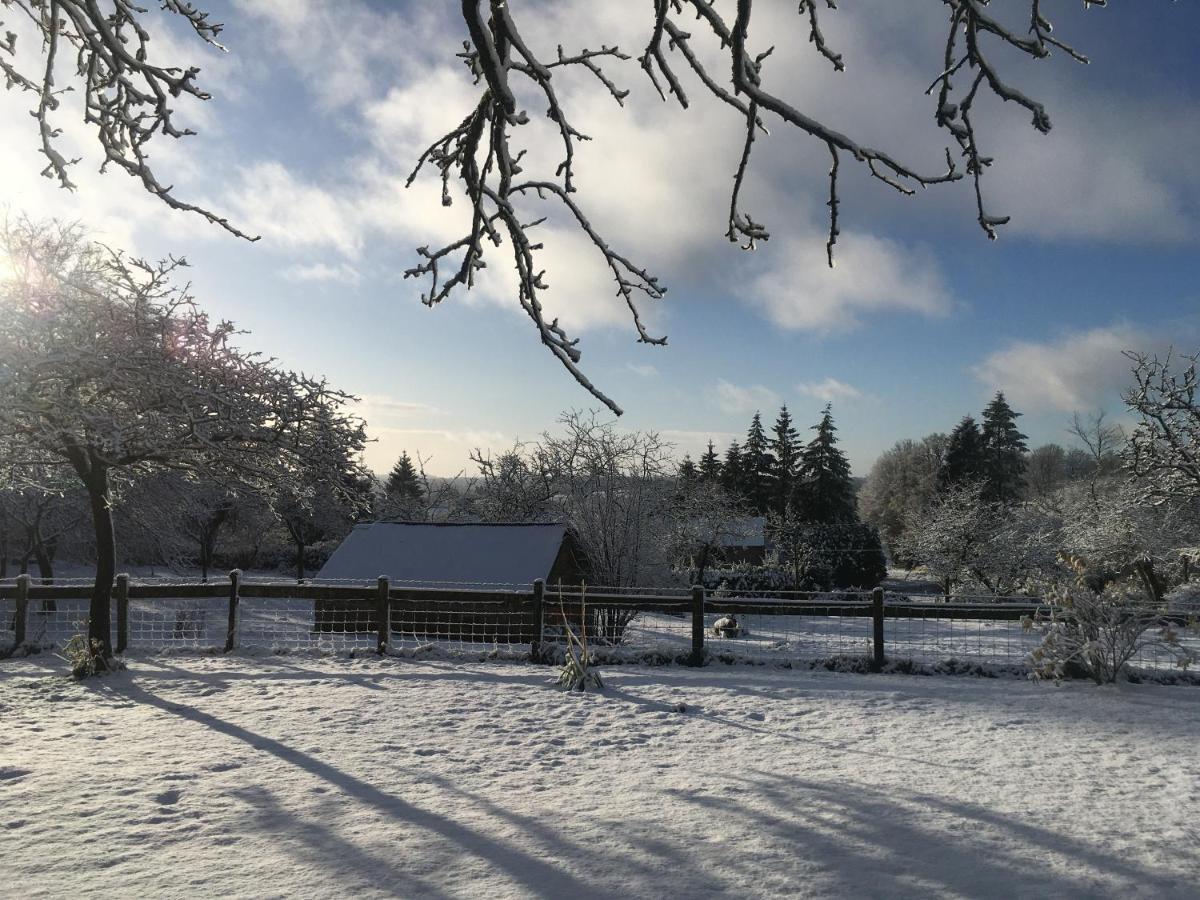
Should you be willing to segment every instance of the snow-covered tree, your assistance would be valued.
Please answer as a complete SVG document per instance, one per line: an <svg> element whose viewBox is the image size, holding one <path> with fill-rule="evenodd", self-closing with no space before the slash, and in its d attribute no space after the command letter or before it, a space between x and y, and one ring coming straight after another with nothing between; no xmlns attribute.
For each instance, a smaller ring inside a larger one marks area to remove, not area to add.
<svg viewBox="0 0 1200 900"><path fill-rule="evenodd" d="M744 476L742 448L737 441L733 441L728 448L722 461L720 482L727 492L744 500L746 499L743 489Z"/></svg>
<svg viewBox="0 0 1200 900"><path fill-rule="evenodd" d="M750 508L759 514L764 514L770 510L774 494L774 474L776 462L770 450L770 445L763 427L760 413L756 411L741 449L741 464L740 469L741 479L740 490Z"/></svg>
<svg viewBox="0 0 1200 900"><path fill-rule="evenodd" d="M385 496L390 500L401 504L420 501L425 493L422 479L407 451L402 451L401 455L390 471L384 485Z"/></svg>
<svg viewBox="0 0 1200 900"><path fill-rule="evenodd" d="M963 484L978 482L985 477L985 464L982 438L978 425L973 417L967 416L962 419L949 435L938 477L939 488L944 489Z"/></svg>
<svg viewBox="0 0 1200 900"><path fill-rule="evenodd" d="M987 487L983 481L950 486L925 508L911 516L906 531L905 555L918 562L937 580L947 596L963 585L997 595L1016 594L1040 585L1044 576L1053 568L1055 557L1053 522L1043 517L1035 510L1022 510L984 499Z"/></svg>
<svg viewBox="0 0 1200 900"><path fill-rule="evenodd" d="M4 232L4 245L16 274L0 284L0 438L22 454L17 464L68 464L87 493L95 534L97 565L89 617L89 634L106 658L110 654L110 598L117 560L112 511L112 477L117 471L163 467L275 483L301 467L320 467L324 460L358 454L365 440L362 423L343 408L349 397L317 379L280 368L273 361L234 346L235 328L228 322L214 322L197 307L187 287L173 283L184 264L180 259L151 263L89 243L73 228L22 223Z"/></svg>
<svg viewBox="0 0 1200 900"><path fill-rule="evenodd" d="M902 559L906 524L910 517L930 503L937 493L938 476L947 441L946 435L932 434L919 441L902 440L881 455L874 464L858 494L859 511L862 519L878 528L894 559Z"/></svg>
<svg viewBox="0 0 1200 900"><path fill-rule="evenodd" d="M1017 502L1022 493L1025 469L1026 437L1016 426L1016 420L1021 414L1014 411L1007 402L1002 392L998 392L984 410L980 434L983 458L983 472L987 487L984 496L987 500L1005 503Z"/></svg>
<svg viewBox="0 0 1200 900"><path fill-rule="evenodd" d="M819 422L811 428L817 433L800 454L796 504L801 520L826 524L849 524L858 522L857 508L849 461L837 445L836 431L830 405L826 405Z"/></svg>
<svg viewBox="0 0 1200 900"><path fill-rule="evenodd" d="M1134 386L1125 393L1126 404L1139 420L1130 437L1126 452L1126 462L1147 493L1154 497L1200 497L1200 353L1177 358L1170 354L1163 358L1132 353L1127 354L1133 363Z"/></svg>
<svg viewBox="0 0 1200 900"><path fill-rule="evenodd" d="M696 583L704 583L705 572L720 558L723 548L740 543L749 537L748 513L741 501L716 482L709 480L682 483L667 512L667 537L672 558L678 568L692 573Z"/></svg>
<svg viewBox="0 0 1200 900"><path fill-rule="evenodd" d="M722 465L720 457L715 448L713 442L709 439L705 452L702 456L697 467L697 472L700 478L710 483L720 483L722 475Z"/></svg>
<svg viewBox="0 0 1200 900"><path fill-rule="evenodd" d="M781 409L772 429L770 441L770 450L774 461L773 480L773 496L772 511L777 515L785 515L794 504L796 487L801 461L801 449L799 436L794 427L790 413L785 404Z"/></svg>

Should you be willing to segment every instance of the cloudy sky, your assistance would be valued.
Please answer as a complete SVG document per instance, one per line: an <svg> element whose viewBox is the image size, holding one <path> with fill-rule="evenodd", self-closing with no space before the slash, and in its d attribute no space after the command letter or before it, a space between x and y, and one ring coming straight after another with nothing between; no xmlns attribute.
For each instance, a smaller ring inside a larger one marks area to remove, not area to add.
<svg viewBox="0 0 1200 900"><path fill-rule="evenodd" d="M744 205L771 230L771 240L748 254L724 239L728 192L741 145L741 123L690 79L691 110L661 103L634 60L606 70L631 95L622 109L593 79L562 77L561 95L575 125L595 138L578 152L578 199L615 247L644 264L669 287L666 299L643 310L651 329L669 335L668 347L640 346L626 311L582 237L554 219L544 228L547 305L581 341L584 371L627 410L623 426L658 430L694 456L709 436L724 446L759 408L769 420L784 401L804 425L830 400L858 475L894 440L948 429L1002 388L1019 411L1033 443L1059 440L1072 410L1118 409L1128 367L1120 351L1200 347L1200 65L1198 4L1124 0L1085 13L1077 0L1047 3L1062 36L1092 56L1087 68L1059 56L1037 63L997 54L1010 80L1047 104L1055 128L1048 137L1031 131L1026 113L989 102L980 132L995 162L987 180L990 211L1013 216L994 244L978 230L967 184L901 198L844 164L838 266L824 266L826 149L779 124L759 146ZM462 469L472 446L502 447L551 427L562 409L596 406L544 349L511 294L512 277L499 253L476 290L429 310L420 303L421 284L402 278L418 247L458 236L463 205L443 209L436 178L402 186L420 149L467 114L478 92L455 55L465 34L450 3L223 0L209 4L230 53L220 55L174 26L154 39L161 60L194 62L213 100L179 106L198 136L153 150L159 177L185 198L204 202L263 239L251 245L142 195L122 173L102 175L75 96L66 95L57 122L78 165L71 195L41 177L28 95L0 95L0 202L10 212L78 219L104 239L146 255L185 254L201 305L253 332L244 342L359 394L374 439L367 461L383 471L402 449L423 454L438 475ZM825 38L844 55L849 71L838 76L811 50L792 1L757 6L753 49L778 45L765 70L766 85L801 109L924 170L937 170L943 147L924 89L939 71L943 4L859 0L825 16ZM646 40L645 0L516 0L511 7L535 51L617 44L636 52ZM537 124L527 168L554 167L552 134Z"/></svg>

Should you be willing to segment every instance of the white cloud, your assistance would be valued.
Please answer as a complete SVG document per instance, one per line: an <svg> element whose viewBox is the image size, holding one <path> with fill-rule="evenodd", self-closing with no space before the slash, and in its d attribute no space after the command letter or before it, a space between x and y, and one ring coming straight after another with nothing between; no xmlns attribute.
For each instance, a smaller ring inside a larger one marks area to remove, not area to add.
<svg viewBox="0 0 1200 900"><path fill-rule="evenodd" d="M655 366L648 364L637 364L630 362L625 366L629 371L641 377L654 377L659 375L659 371Z"/></svg>
<svg viewBox="0 0 1200 900"><path fill-rule="evenodd" d="M853 400L863 398L864 394L858 389L853 386L832 377L828 377L818 382L801 382L796 385L797 391L819 400L825 400L831 402L842 400Z"/></svg>
<svg viewBox="0 0 1200 900"><path fill-rule="evenodd" d="M360 273L353 267L346 263L329 264L322 262L318 262L310 264L297 264L284 269L282 273L285 278L292 281L307 282L339 282L349 284L358 284L361 279Z"/></svg>
<svg viewBox="0 0 1200 900"><path fill-rule="evenodd" d="M907 247L890 240L852 232L843 234L839 240L836 268L828 268L823 243L814 237L795 239L775 249L771 269L751 279L745 295L750 302L762 309L773 322L787 329L823 332L847 330L860 326L867 313L905 312L931 317L947 314L953 304L935 260L928 252Z"/></svg>
<svg viewBox="0 0 1200 900"><path fill-rule="evenodd" d="M240 170L240 182L227 190L225 202L243 229L262 236L265 241L280 247L331 247L349 258L358 258L363 242L363 226L352 201L321 186L302 181L279 162L263 162Z"/></svg>
<svg viewBox="0 0 1200 900"><path fill-rule="evenodd" d="M360 396L356 411L370 423L379 424L381 420L408 419L415 416L440 416L445 414L443 410L433 405L418 401L409 401L382 394L364 394Z"/></svg>
<svg viewBox="0 0 1200 900"><path fill-rule="evenodd" d="M730 414L759 411L765 408L773 408L779 404L779 395L764 385L757 384L743 387L721 379L716 384L716 403L722 411Z"/></svg>
<svg viewBox="0 0 1200 900"><path fill-rule="evenodd" d="M989 356L972 370L976 377L991 389L1003 390L1014 405L1030 409L1069 412L1102 406L1129 382L1130 362L1121 353L1126 350L1148 350L1161 343L1143 330L1124 323L1066 334L1060 338L1044 341L1017 341Z"/></svg>

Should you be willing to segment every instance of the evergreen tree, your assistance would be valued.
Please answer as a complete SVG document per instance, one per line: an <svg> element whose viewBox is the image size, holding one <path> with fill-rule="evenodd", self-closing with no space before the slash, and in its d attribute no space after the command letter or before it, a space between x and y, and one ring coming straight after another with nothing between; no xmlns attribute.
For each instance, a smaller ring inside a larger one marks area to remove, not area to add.
<svg viewBox="0 0 1200 900"><path fill-rule="evenodd" d="M390 472L385 484L385 494L389 500L400 503L420 500L424 494L424 486L421 478L405 450Z"/></svg>
<svg viewBox="0 0 1200 900"><path fill-rule="evenodd" d="M797 495L800 513L805 521L827 524L850 524L858 522L858 518L849 462L837 445L836 432L831 412L831 406L826 404L820 422L811 429L817 432L816 437L806 445L801 454Z"/></svg>
<svg viewBox="0 0 1200 900"><path fill-rule="evenodd" d="M742 486L741 493L755 513L762 515L771 510L773 495L773 480L775 460L769 449L769 444L762 425L760 413L756 412L753 417L742 452Z"/></svg>
<svg viewBox="0 0 1200 900"><path fill-rule="evenodd" d="M775 463L773 474L774 488L773 509L777 514L786 515L793 501L800 460L801 448L798 434L793 426L791 415L784 404L773 427L770 448Z"/></svg>
<svg viewBox="0 0 1200 900"><path fill-rule="evenodd" d="M704 481L716 483L721 481L722 471L721 459L715 450L714 443L710 440L707 445L707 449L700 460L698 468L699 478Z"/></svg>
<svg viewBox="0 0 1200 900"><path fill-rule="evenodd" d="M986 483L983 499L988 502L1011 503L1019 499L1022 491L1026 466L1026 436L1016 428L1016 418L1022 415L1012 410L1002 392L998 392L984 411L981 438L983 457L983 473Z"/></svg>
<svg viewBox="0 0 1200 900"><path fill-rule="evenodd" d="M743 490L742 451L740 445L737 441L732 441L726 453L721 468L721 484L730 495L736 498L744 499Z"/></svg>
<svg viewBox="0 0 1200 900"><path fill-rule="evenodd" d="M952 432L948 441L944 458L938 473L938 490L944 492L952 487L959 486L978 481L985 477L985 466L983 444L979 428L973 417L967 416L962 419Z"/></svg>
<svg viewBox="0 0 1200 900"><path fill-rule="evenodd" d="M684 458L680 464L679 469L679 477L681 481L688 484L696 482L699 477L699 473L695 464L689 454L685 454Z"/></svg>

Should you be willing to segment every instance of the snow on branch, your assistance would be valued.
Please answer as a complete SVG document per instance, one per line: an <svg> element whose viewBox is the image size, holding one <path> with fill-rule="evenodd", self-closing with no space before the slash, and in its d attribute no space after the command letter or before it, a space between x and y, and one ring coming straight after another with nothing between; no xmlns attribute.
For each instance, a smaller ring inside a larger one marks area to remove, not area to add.
<svg viewBox="0 0 1200 900"><path fill-rule="evenodd" d="M194 212L237 236L257 241L214 212L175 197L172 185L162 185L149 163L148 143L158 134L178 139L195 133L176 124L172 102L185 95L203 101L211 98L196 82L199 68L153 64L149 57L150 32L144 21L147 11L129 0L114 0L108 13L94 0L0 0L0 12L11 8L28 20L42 39L43 64L39 71L17 68L17 34L8 30L0 40L0 70L9 89L17 88L35 95L38 103L31 113L37 122L41 151L48 162L42 174L57 180L64 189L75 189L68 170L80 159L67 159L57 147L62 130L51 122L64 94L75 89L73 84L59 85L55 78L60 54L68 59L76 83L82 88L84 123L94 126L105 157L102 171L112 163L140 181L146 190L174 209ZM223 51L217 40L223 25L209 21L208 15L185 0L160 0L161 9L184 19L200 40Z"/></svg>
<svg viewBox="0 0 1200 900"><path fill-rule="evenodd" d="M650 335L643 325L638 302L663 298L666 287L613 246L591 223L582 204L574 199L577 144L590 138L568 118L552 80L556 69L584 66L621 105L629 91L619 88L602 65L630 59L618 46L567 54L559 45L556 59L539 60L523 38L510 3L499 0L462 0L462 14L470 36L460 55L482 90L476 105L457 127L438 139L420 157L409 183L427 166L436 169L443 184L443 204L452 204L451 179L463 188L472 213L467 234L437 249L418 247L419 262L404 274L429 279L422 301L434 306L461 288L471 289L489 246L500 247L507 238L518 275L518 301L535 325L541 340L581 385L618 415L622 409L588 380L580 368L581 351L556 320L546 319L540 296L548 288L535 257L544 246L534 236L546 213L524 217L518 210L518 200L559 201L599 253L613 276L616 292L629 309L640 343L662 345L667 339ZM1042 59L1058 48L1080 63L1087 58L1055 36L1038 0L1030 0L1029 34L1018 34L988 14L989 0L946 0L948 28L943 61L928 93L938 90L937 125L951 136L959 158L947 146L943 169L928 172L831 128L781 98L766 85L765 64L774 48L751 49L752 0L737 0L733 21L726 21L712 0L653 0L647 15L649 37L636 61L662 99L688 107L691 101L680 73L689 71L705 90L744 119L744 146L734 174L726 236L749 250L770 237L767 227L742 208L740 200L757 136L768 134L766 120L772 116L822 142L830 153L827 256L832 267L842 205L838 190L844 157L865 169L872 177L902 194L970 177L974 184L979 225L991 239L1008 218L987 211L981 177L993 160L980 150L973 113L981 88L1030 111L1035 129L1046 133L1051 125L1044 107L1005 80L991 60L989 44L1008 46L1032 59ZM564 153L552 176L522 178L524 150L511 146L519 129L530 124L529 114L518 106L515 76L528 81L547 105L546 115L556 125ZM825 14L838 9L833 0L801 0L797 8L813 49L839 73L847 68L844 56L828 42L822 29ZM698 42L715 42L730 59L729 76L720 78L709 71L694 48ZM694 33L684 28L685 17L695 18ZM1087 6L1104 6L1103 0L1084 0ZM967 77L961 91L955 83L961 73Z"/></svg>

